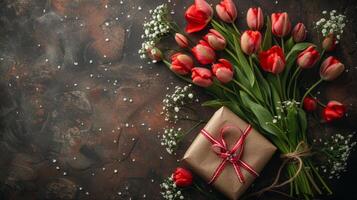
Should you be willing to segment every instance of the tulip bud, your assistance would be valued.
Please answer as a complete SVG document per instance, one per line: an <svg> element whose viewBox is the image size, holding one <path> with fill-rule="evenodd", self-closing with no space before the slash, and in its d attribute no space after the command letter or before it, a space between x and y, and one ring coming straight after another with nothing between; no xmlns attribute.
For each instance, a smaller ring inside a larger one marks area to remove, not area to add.
<svg viewBox="0 0 357 200"><path fill-rule="evenodd" d="M205 68L200 67L196 67L192 69L192 82L197 85L203 87L208 87L212 85L213 84L212 75L211 71Z"/></svg>
<svg viewBox="0 0 357 200"><path fill-rule="evenodd" d="M161 51L156 47L150 47L146 49L147 51L147 53L148 57L154 61L161 61L163 57L163 55Z"/></svg>
<svg viewBox="0 0 357 200"><path fill-rule="evenodd" d="M185 75L189 73L193 67L193 61L191 57L185 54L180 53L176 53L171 57L172 61L170 68L170 69L176 73L181 75Z"/></svg>
<svg viewBox="0 0 357 200"><path fill-rule="evenodd" d="M292 32L293 40L297 43L304 41L306 38L307 33L305 25L303 23L299 23L293 28Z"/></svg>
<svg viewBox="0 0 357 200"><path fill-rule="evenodd" d="M310 68L314 66L320 58L320 54L319 53L315 48L314 46L309 46L309 47L299 54L297 58L297 62L298 66L304 69Z"/></svg>
<svg viewBox="0 0 357 200"><path fill-rule="evenodd" d="M280 46L275 45L270 49L266 51L261 52L259 55L259 59L261 66L263 69L263 70L274 74L278 74L282 72L285 68L285 64L286 62L284 54Z"/></svg>
<svg viewBox="0 0 357 200"><path fill-rule="evenodd" d="M264 22L264 18L262 10L260 7L256 7L258 8L249 8L249 10L247 12L247 18L246 16L247 23L249 28L256 31L262 29Z"/></svg>
<svg viewBox="0 0 357 200"><path fill-rule="evenodd" d="M176 33L175 36L175 40L178 45L182 48L188 48L189 44L187 37L182 34L178 33Z"/></svg>
<svg viewBox="0 0 357 200"><path fill-rule="evenodd" d="M214 29L210 29L208 35L207 33L204 37L204 40L207 41L210 46L211 47L215 50L221 50L225 49L227 42L226 44L226 39L220 33Z"/></svg>
<svg viewBox="0 0 357 200"><path fill-rule="evenodd" d="M216 11L219 18L223 21L227 23L232 23L236 20L237 16L237 10L235 5L233 1L231 0L222 0L216 7Z"/></svg>
<svg viewBox="0 0 357 200"><path fill-rule="evenodd" d="M334 57L333 56L329 56L321 65L320 72L320 76L323 80L327 81L331 81L336 79L336 78L342 74L345 69L345 66L338 60Z"/></svg>
<svg viewBox="0 0 357 200"><path fill-rule="evenodd" d="M244 32L241 37L241 46L242 50L245 54L250 55L257 52L260 48L262 37L261 33L258 31L256 31L248 30Z"/></svg>
<svg viewBox="0 0 357 200"><path fill-rule="evenodd" d="M322 115L323 119L327 122L332 122L332 121L340 119L345 115L346 111L346 107L341 103L337 101L330 101L324 109Z"/></svg>
<svg viewBox="0 0 357 200"><path fill-rule="evenodd" d="M191 172L183 168L178 167L172 175L173 179L174 182L176 186L181 187L186 187L191 186L193 181L193 177Z"/></svg>
<svg viewBox="0 0 357 200"><path fill-rule="evenodd" d="M218 59L219 62L212 65L212 69L213 73L217 78L220 82L225 83L227 83L231 81L233 77L233 66L228 60L224 59Z"/></svg>
<svg viewBox="0 0 357 200"><path fill-rule="evenodd" d="M199 44L198 44L194 47L192 49L193 54L200 64L205 65L210 64L214 62L216 58L216 56L215 52L206 41L202 40L200 40Z"/></svg>
<svg viewBox="0 0 357 200"><path fill-rule="evenodd" d="M332 33L331 33L327 35L324 39L322 43L323 50L324 49L326 50L324 51L330 52L328 51L333 51L336 47L337 42L336 39L335 35Z"/></svg>
<svg viewBox="0 0 357 200"><path fill-rule="evenodd" d="M272 32L275 36L279 37L283 37L289 34L291 30L291 22L290 22L288 14L285 12L283 13L274 13L271 15L272 23Z"/></svg>
<svg viewBox="0 0 357 200"><path fill-rule="evenodd" d="M317 106L317 100L315 98L307 97L305 99L304 97L303 104L303 108L307 111L311 112L315 110L316 110Z"/></svg>

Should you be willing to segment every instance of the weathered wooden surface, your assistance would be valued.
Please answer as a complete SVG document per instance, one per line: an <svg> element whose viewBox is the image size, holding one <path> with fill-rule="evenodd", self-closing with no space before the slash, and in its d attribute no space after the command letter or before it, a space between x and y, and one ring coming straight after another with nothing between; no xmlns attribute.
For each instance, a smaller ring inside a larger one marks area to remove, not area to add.
<svg viewBox="0 0 357 200"><path fill-rule="evenodd" d="M168 155L161 146L157 136L166 124L160 114L162 99L167 91L165 87L182 83L161 65L149 65L139 59L137 53L141 43L140 38L144 17L149 15L148 10L165 1L149 0L123 0L123 5L120 1L98 0L2 0L0 4L0 64L1 78L0 121L1 125L0 146L0 199L161 199L159 185L162 178L168 176L177 165L177 161L194 136L190 135L180 149L176 157ZM318 41L317 33L313 29L313 23L321 17L321 11L334 9L347 15L349 21L337 55L342 59L348 68L348 73L332 84L324 84L320 97L339 100L350 106L348 119L325 130L314 129L313 133L321 136L343 130L351 132L357 128L356 120L357 86L356 76L357 54L357 2L352 0L335 1L309 0L300 1L286 0L282 1L240 0L237 4L240 11L239 22L240 27L245 27L244 15L249 6L261 6L266 14L275 11L288 11L294 22L303 21L310 31L309 38ZM356 153L351 157L348 171L341 179L332 184L337 196L321 198L324 199L352 199L357 198L355 187L357 157ZM172 1L171 5L175 5L175 17L182 23L183 9L192 1ZM270 182L274 166L268 166L261 180ZM266 195L261 199L279 199L279 196ZM213 110L197 108L201 112L211 114ZM197 199L199 195L192 193L192 199Z"/></svg>

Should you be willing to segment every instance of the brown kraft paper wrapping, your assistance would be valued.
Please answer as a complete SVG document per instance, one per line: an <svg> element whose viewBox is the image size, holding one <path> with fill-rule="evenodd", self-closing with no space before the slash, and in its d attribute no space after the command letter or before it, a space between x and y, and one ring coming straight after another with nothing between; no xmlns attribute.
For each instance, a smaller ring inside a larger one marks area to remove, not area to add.
<svg viewBox="0 0 357 200"><path fill-rule="evenodd" d="M208 182L210 181L214 172L222 161L222 160L212 149L212 144L203 134L199 134L186 152L183 158L183 162L187 164L194 172ZM244 144L244 151L241 160L250 165L256 172L260 173L272 156L277 148L261 135L253 128L246 138ZM222 172L212 185L232 200L238 199L251 184L254 180L255 176L251 174L243 168L241 168L245 181L245 183L240 183L233 166L229 161ZM226 107L222 107L217 111L209 121L204 128L211 135L216 139L218 138L222 127L227 126L235 126L239 128L243 131L247 128L248 124L233 113ZM224 135L224 138L230 150L242 134L241 132L232 131Z"/></svg>

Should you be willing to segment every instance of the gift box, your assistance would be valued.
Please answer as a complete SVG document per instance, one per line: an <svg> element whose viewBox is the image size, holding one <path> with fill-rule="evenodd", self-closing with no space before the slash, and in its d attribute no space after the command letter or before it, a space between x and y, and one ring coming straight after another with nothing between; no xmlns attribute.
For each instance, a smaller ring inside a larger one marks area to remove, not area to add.
<svg viewBox="0 0 357 200"><path fill-rule="evenodd" d="M224 194L230 199L234 200L238 199L251 184L259 174L270 159L276 150L276 147L272 144L248 124L237 116L226 107L222 107L217 111L197 136L183 157L183 162L189 166L193 171Z"/></svg>

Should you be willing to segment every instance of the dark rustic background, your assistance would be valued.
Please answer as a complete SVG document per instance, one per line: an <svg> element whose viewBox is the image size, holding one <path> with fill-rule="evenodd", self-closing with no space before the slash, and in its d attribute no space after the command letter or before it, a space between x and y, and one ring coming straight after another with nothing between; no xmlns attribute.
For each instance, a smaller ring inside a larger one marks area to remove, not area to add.
<svg viewBox="0 0 357 200"><path fill-rule="evenodd" d="M140 47L143 21L149 10L166 1L151 0L40 0L1 0L0 5L0 133L0 199L161 199L159 184L178 164L177 162L195 134L190 134L176 156L169 156L161 146L157 136L167 124L160 114L162 99L167 92L166 88L182 83L161 65L149 65L138 58L137 51ZM240 14L238 19L240 27L245 27L245 11L252 6L261 6L266 14L277 11L288 11L294 23L301 21L305 23L309 30L309 39L319 43L321 39L313 28L313 23L321 17L321 11L335 9L340 13L347 15L348 22L337 55L346 65L348 70L337 82L324 84L319 95L323 100L334 99L344 102L349 108L348 117L341 122L328 126L314 126L312 133L316 137L323 137L337 132L350 133L356 130L357 76L357 0L337 0L333 1L317 0L281 0L277 1L255 0L238 0L237 3ZM357 175L357 155L355 152L349 161L348 170L340 179L331 182L335 195L331 197L323 197L319 199L357 199L356 183ZM183 23L183 11L192 1L173 0L170 4L174 9L176 19ZM259 181L269 183L276 169L273 164L267 167ZM198 113L208 113L202 117L207 118L214 110L197 108ZM283 199L268 193L261 199ZM193 200L199 198L195 192L190 191ZM208 98L201 93L201 99Z"/></svg>

